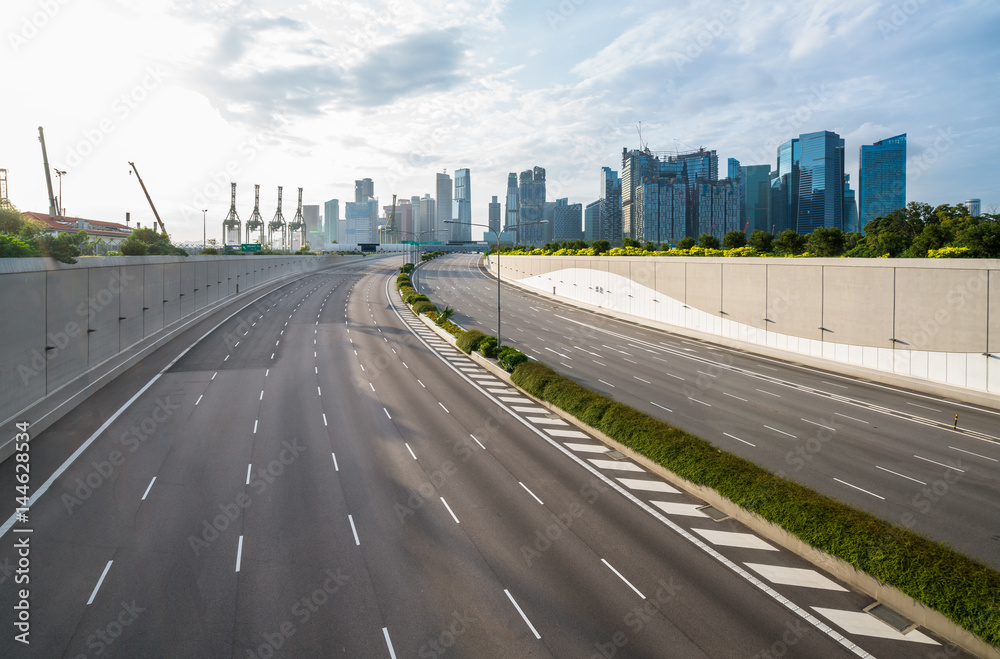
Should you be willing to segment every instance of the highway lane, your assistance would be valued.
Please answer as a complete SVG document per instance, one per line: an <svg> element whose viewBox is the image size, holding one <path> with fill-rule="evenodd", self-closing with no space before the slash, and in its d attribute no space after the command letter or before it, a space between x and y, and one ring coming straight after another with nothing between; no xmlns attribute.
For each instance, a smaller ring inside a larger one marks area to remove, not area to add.
<svg viewBox="0 0 1000 659"><path fill-rule="evenodd" d="M639 326L580 309L505 285L503 292L503 336L534 357L604 393L671 422L774 471L789 476L817 490L943 541L993 566L1000 567L1000 525L998 511L1000 448L997 443L1000 415L997 411L851 378ZM458 309L456 320L464 326L496 332L496 283L478 267L478 255L443 256L422 266L418 280L423 292ZM955 413L960 415L960 432L951 430Z"/></svg>
<svg viewBox="0 0 1000 659"><path fill-rule="evenodd" d="M777 647L793 656L846 656L856 640L879 656L908 656L915 642L858 635L844 641L817 619L808 620L728 563L759 561L763 550L738 546L722 556L623 487L622 473L634 480L649 477L619 463L600 468L572 453L590 456L598 444L586 438L559 445L539 411L515 414L528 401L497 392L507 389L420 330L390 298L391 271L376 263L312 275L283 288L223 324L161 373L33 506L33 642L30 655L191 656L519 656L665 656L749 656ZM101 420L85 406L34 440L39 465L53 465L70 429ZM780 585L804 606L858 613L867 600L854 593ZM110 415L149 380L148 373L130 372L97 394L94 405ZM805 569L796 558L767 550L768 559ZM12 555L13 533L0 539L0 557ZM25 654L3 634L4 657ZM93 490L71 506L78 479ZM11 487L10 462L0 467L0 484ZM724 521L714 528L735 532L739 525ZM4 629L11 629L11 608L4 606ZM192 340L171 343L175 355Z"/></svg>

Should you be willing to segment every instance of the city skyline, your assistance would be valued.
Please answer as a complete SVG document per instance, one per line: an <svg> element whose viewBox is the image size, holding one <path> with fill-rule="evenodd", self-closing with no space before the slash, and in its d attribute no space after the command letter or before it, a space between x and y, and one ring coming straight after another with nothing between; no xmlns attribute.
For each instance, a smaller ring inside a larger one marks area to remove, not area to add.
<svg viewBox="0 0 1000 659"><path fill-rule="evenodd" d="M471 200L472 221L486 224L490 198L504 196L507 173L535 163L547 170L548 198L588 204L598 198L597 174L602 166L619 169L621 148L685 151L702 146L747 166L775 164L776 146L801 134L830 130L845 139L845 171L857 187L859 146L907 133L907 200L954 204L979 197L985 210L1000 202L989 164L1000 143L995 123L997 50L989 45L1000 23L1000 8L969 2L934 5L855 2L676 4L632 3L612 16L587 3L539 4L469 0L462 11L444 12L442 2L334 3L295 9L268 0L248 8L216 3L208 10L169 0L140 7L104 0L82 6L54 2L48 16L35 1L15 0L3 19L10 88L32 101L10 105L1 128L11 199L22 211L46 211L48 204L36 127L44 125L51 166L68 172L61 179L66 214L122 223L126 212L145 226L152 217L141 190L128 175L127 161L136 161L170 232L179 240L201 237L202 208L209 208L209 222L219 226L229 208L229 182L240 183L240 214L249 214L251 185L261 184L263 208L273 207L275 187L305 188L305 204L352 200L351 183L361 175L373 178L383 197L429 193L430 172L466 168L477 172Z"/></svg>

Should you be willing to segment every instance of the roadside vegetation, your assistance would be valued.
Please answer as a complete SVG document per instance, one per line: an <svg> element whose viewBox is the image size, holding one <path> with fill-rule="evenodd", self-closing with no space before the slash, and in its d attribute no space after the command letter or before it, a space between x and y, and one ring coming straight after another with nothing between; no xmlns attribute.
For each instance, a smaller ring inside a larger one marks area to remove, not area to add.
<svg viewBox="0 0 1000 659"><path fill-rule="evenodd" d="M1000 572L905 527L889 522L814 491L796 481L775 474L746 459L721 450L705 440L593 390L510 347L498 347L496 338L474 329L454 332L457 347L467 354L477 351L511 373L512 382L533 396L546 401L692 483L711 488L730 501L779 526L820 551L828 553L934 609L988 643L1000 646ZM414 266L407 264L396 278L400 296L417 311L420 304L435 305L411 288L409 274Z"/></svg>

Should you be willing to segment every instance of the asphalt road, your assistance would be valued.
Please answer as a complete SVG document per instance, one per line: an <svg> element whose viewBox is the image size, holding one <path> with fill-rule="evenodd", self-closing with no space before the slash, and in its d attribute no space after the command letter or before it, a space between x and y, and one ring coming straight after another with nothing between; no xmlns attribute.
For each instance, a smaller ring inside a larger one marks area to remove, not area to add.
<svg viewBox="0 0 1000 659"><path fill-rule="evenodd" d="M4 525L0 546L0 656L241 657L769 657L923 656L947 649L918 629L903 636L861 611L871 600L843 588L789 553L773 547L731 520L714 521L697 509L700 504L533 404L443 342L402 306L392 291L398 258L337 267L275 288L250 304L221 311L181 335L31 441L31 491L50 486L32 502L28 521ZM15 578L27 575L31 645L17 643ZM0 465L0 491L15 497L15 460ZM17 573L19 542L31 544L24 575Z"/></svg>
<svg viewBox="0 0 1000 659"><path fill-rule="evenodd" d="M632 324L506 285L502 286L502 337L533 357L603 393L670 422L769 469L797 480L816 490L942 541L1000 570L1000 411L857 379ZM479 255L463 254L437 258L419 268L420 291L458 310L455 320L464 327L496 333L496 281L480 269ZM958 431L952 429L956 413L960 418Z"/></svg>

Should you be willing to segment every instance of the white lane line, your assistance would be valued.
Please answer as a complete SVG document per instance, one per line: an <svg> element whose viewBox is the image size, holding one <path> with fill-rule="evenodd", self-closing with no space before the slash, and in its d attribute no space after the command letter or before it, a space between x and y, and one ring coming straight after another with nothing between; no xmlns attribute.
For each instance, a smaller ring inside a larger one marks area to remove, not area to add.
<svg viewBox="0 0 1000 659"><path fill-rule="evenodd" d="M470 436L484 451L486 447L475 437L475 436L470 434Z"/></svg>
<svg viewBox="0 0 1000 659"><path fill-rule="evenodd" d="M740 438L728 433L722 433L726 436L748 445L752 447L756 447L756 445Z"/></svg>
<svg viewBox="0 0 1000 659"><path fill-rule="evenodd" d="M227 355L224 360L224 362L229 360L230 355Z"/></svg>
<svg viewBox="0 0 1000 659"><path fill-rule="evenodd" d="M606 364L604 364L596 360L591 360L596 364L600 366L605 367L606 367Z"/></svg>
<svg viewBox="0 0 1000 659"><path fill-rule="evenodd" d="M360 545L359 537L352 517L349 513L348 517L352 530L356 544L356 545Z"/></svg>
<svg viewBox="0 0 1000 659"><path fill-rule="evenodd" d="M630 462L621 462L614 460L588 459L589 462L598 468L625 471L640 472L644 472L644 469Z"/></svg>
<svg viewBox="0 0 1000 659"><path fill-rule="evenodd" d="M254 428L253 433L256 434L257 432L258 424L259 420L255 420Z"/></svg>
<svg viewBox="0 0 1000 659"><path fill-rule="evenodd" d="M263 389L260 393L259 397L259 401L261 401L263 397L264 392Z"/></svg>
<svg viewBox="0 0 1000 659"><path fill-rule="evenodd" d="M687 397L689 401L690 400L694 402L701 404L705 406L712 407L712 405L708 403L702 401L691 397Z"/></svg>
<svg viewBox="0 0 1000 659"><path fill-rule="evenodd" d="M273 353L272 352L271 359L274 359L275 355L275 353Z"/></svg>
<svg viewBox="0 0 1000 659"><path fill-rule="evenodd" d="M749 402L748 400L725 392L721 392L725 395L732 398L739 400L743 402Z"/></svg>
<svg viewBox="0 0 1000 659"><path fill-rule="evenodd" d="M763 428L764 427L775 432L788 436L788 437L797 438L796 436L789 433L785 432L764 424Z"/></svg>
<svg viewBox="0 0 1000 659"><path fill-rule="evenodd" d="M314 370L315 374L318 374L318 366L314 366Z"/></svg>
<svg viewBox="0 0 1000 659"><path fill-rule="evenodd" d="M87 602L88 606L94 601L95 597L107 574L114 560L109 560L96 585Z"/></svg>
<svg viewBox="0 0 1000 659"><path fill-rule="evenodd" d="M849 387L839 384L833 383L826 381L820 381L823 383L828 385L845 389L848 389Z"/></svg>
<svg viewBox="0 0 1000 659"><path fill-rule="evenodd" d="M320 386L317 386L317 392L320 397L321 395L321 390Z"/></svg>
<svg viewBox="0 0 1000 659"><path fill-rule="evenodd" d="M417 379L417 380L421 387L426 388L426 384L425 386L420 379Z"/></svg>
<svg viewBox="0 0 1000 659"><path fill-rule="evenodd" d="M372 390L374 393L375 389L372 383L368 383L370 384L371 391Z"/></svg>
<svg viewBox="0 0 1000 659"><path fill-rule="evenodd" d="M241 564L242 549L243 539L244 535L239 535L238 550L236 561L235 572L240 572Z"/></svg>
<svg viewBox="0 0 1000 659"><path fill-rule="evenodd" d="M894 475L913 481L922 485L927 485L927 483L911 477L905 475L880 466L876 465L876 468Z"/></svg>
<svg viewBox="0 0 1000 659"><path fill-rule="evenodd" d="M446 508L453 518L456 523L456 524L460 523L457 517L452 510L443 497L440 497L441 502L443 503Z"/></svg>
<svg viewBox="0 0 1000 659"><path fill-rule="evenodd" d="M339 466L336 458L335 453L332 452L331 454L335 469L335 471L339 471Z"/></svg>
<svg viewBox="0 0 1000 659"><path fill-rule="evenodd" d="M937 642L915 629L904 635L880 620L865 612L833 609L818 607L809 607L850 634L933 645L940 645Z"/></svg>
<svg viewBox="0 0 1000 659"><path fill-rule="evenodd" d="M753 570L772 583L844 592L848 590L813 569L795 568L747 562L743 564Z"/></svg>
<svg viewBox="0 0 1000 659"><path fill-rule="evenodd" d="M961 452L978 457L995 462L999 462L997 459L975 453L966 450L951 446L948 447L949 448Z"/></svg>
<svg viewBox="0 0 1000 659"><path fill-rule="evenodd" d="M383 408L388 418L391 420L392 418L390 414L387 409L387 408L383 407L385 408Z"/></svg>
<svg viewBox="0 0 1000 659"><path fill-rule="evenodd" d="M683 381L685 381L685 378L672 374L668 372L664 372L664 374L670 377Z"/></svg>
<svg viewBox="0 0 1000 659"><path fill-rule="evenodd" d="M407 449L415 461L417 458L408 443L404 443Z"/></svg>
<svg viewBox="0 0 1000 659"><path fill-rule="evenodd" d="M324 425L328 427L328 424L327 419L325 413L322 414Z"/></svg>
<svg viewBox="0 0 1000 659"><path fill-rule="evenodd" d="M216 377L218 372L214 372L212 378L210 379L214 381L215 377Z"/></svg>
<svg viewBox="0 0 1000 659"><path fill-rule="evenodd" d="M365 369L363 364L360 364L361 369L364 373Z"/></svg>
<svg viewBox="0 0 1000 659"><path fill-rule="evenodd" d="M834 412L835 416L840 416L851 420L870 425L868 421L866 421L853 417L839 413L835 413Z"/></svg>
<svg viewBox="0 0 1000 659"><path fill-rule="evenodd" d="M672 412L672 410L671 409L664 406L651 401L649 403L655 406L668 412Z"/></svg>
<svg viewBox="0 0 1000 659"><path fill-rule="evenodd" d="M953 466L928 459L918 455L914 455L913 457L935 464L943 467L957 471L961 473L965 473L966 471Z"/></svg>
<svg viewBox="0 0 1000 659"><path fill-rule="evenodd" d="M943 411L938 409L922 405L916 404L917 403L906 402L906 404L912 406L940 413Z"/></svg>
<svg viewBox="0 0 1000 659"><path fill-rule="evenodd" d="M521 608L510 593L508 589L504 589L504 591L514 606L536 638L536 639L540 640L541 637Z"/></svg>
<svg viewBox="0 0 1000 659"><path fill-rule="evenodd" d="M390 658L393 659L397 659L390 639L389 634L387 627L383 627L382 629L389 652Z"/></svg>
<svg viewBox="0 0 1000 659"><path fill-rule="evenodd" d="M234 344L234 348L238 346L240 342L238 341Z"/></svg>
<svg viewBox="0 0 1000 659"><path fill-rule="evenodd" d="M747 533L719 531L715 530L692 528L692 531L702 536L711 543L715 545L771 551L780 551L754 534Z"/></svg>
<svg viewBox="0 0 1000 659"><path fill-rule="evenodd" d="M709 517L699 509L704 504L698 503L687 503L656 501L649 502L659 508L665 513L672 515L703 518Z"/></svg>
<svg viewBox="0 0 1000 659"><path fill-rule="evenodd" d="M650 381L640 378L637 376L633 376L634 378L635 379L647 384L652 384Z"/></svg>
<svg viewBox="0 0 1000 659"><path fill-rule="evenodd" d="M618 478L616 479L626 487L633 490L656 492L676 494L680 491L663 481L648 480L642 479Z"/></svg>
<svg viewBox="0 0 1000 659"><path fill-rule="evenodd" d="M248 465L246 477L245 485L249 485L251 474L252 463L249 463Z"/></svg>
<svg viewBox="0 0 1000 659"><path fill-rule="evenodd" d="M544 505L542 501L522 482L519 481L519 483L539 504Z"/></svg>
<svg viewBox="0 0 1000 659"><path fill-rule="evenodd" d="M446 407L440 402L439 403L439 404L445 412L450 414L450 413Z"/></svg>
<svg viewBox="0 0 1000 659"><path fill-rule="evenodd" d="M771 392L763 390L759 389L755 389L756 391L769 395L776 397L781 397L781 395Z"/></svg>
<svg viewBox="0 0 1000 659"><path fill-rule="evenodd" d="M156 477L154 476L148 486L141 499L141 500L145 500L153 485L156 479Z"/></svg>
<svg viewBox="0 0 1000 659"><path fill-rule="evenodd" d="M601 382L613 388L616 386L612 384L601 379L599 379L599 382Z"/></svg>
<svg viewBox="0 0 1000 659"><path fill-rule="evenodd" d="M606 559L602 558L602 562L613 572L626 584L637 594L643 599L646 599L645 595L640 591L630 582L615 568L609 563Z"/></svg>
<svg viewBox="0 0 1000 659"><path fill-rule="evenodd" d="M203 395L199 395L199 396L195 404L197 406L200 402L203 397Z"/></svg>
<svg viewBox="0 0 1000 659"><path fill-rule="evenodd" d="M800 418L800 420L806 422L831 431L836 432L836 429L813 421L807 420L809 419Z"/></svg>
<svg viewBox="0 0 1000 659"><path fill-rule="evenodd" d="M885 497L875 494L869 491L859 487L837 478L834 478L834 480L855 489L866 493L881 500L885 500Z"/></svg>
<svg viewBox="0 0 1000 659"><path fill-rule="evenodd" d="M268 377L269 373L269 369L270 368L266 369L265 373L265 377Z"/></svg>

